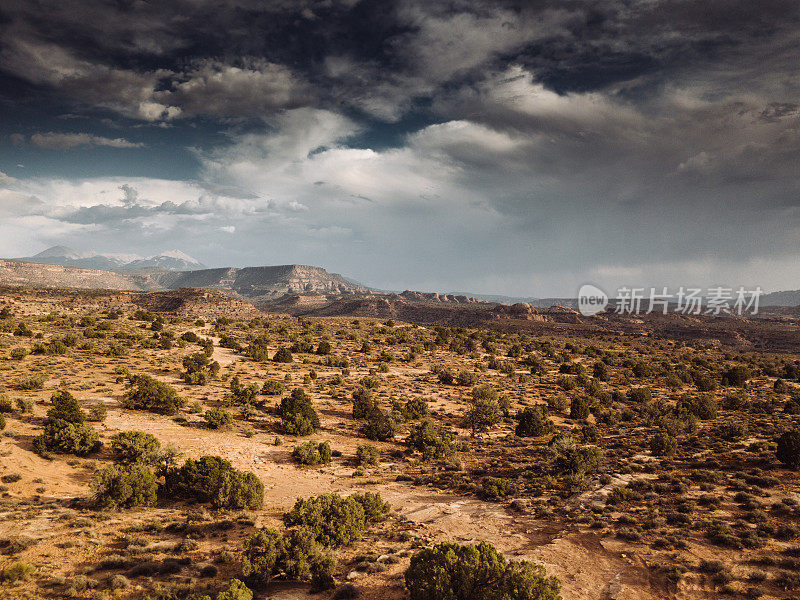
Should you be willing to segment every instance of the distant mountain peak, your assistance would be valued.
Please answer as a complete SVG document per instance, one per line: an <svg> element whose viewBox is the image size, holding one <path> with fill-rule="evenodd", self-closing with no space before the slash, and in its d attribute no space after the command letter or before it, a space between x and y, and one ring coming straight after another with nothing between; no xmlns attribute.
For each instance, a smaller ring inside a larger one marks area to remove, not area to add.
<svg viewBox="0 0 800 600"><path fill-rule="evenodd" d="M176 271L184 271L201 269L206 268L198 260L179 250L175 249L169 250L144 258L136 254L126 253L99 253L95 251L85 252L77 252L63 245L58 245L49 248L33 256L20 258L19 260L82 268L119 271L128 271L138 269L162 269Z"/></svg>
<svg viewBox="0 0 800 600"><path fill-rule="evenodd" d="M70 248L60 245L56 245L36 254L31 258L49 258L62 257L75 259L82 256Z"/></svg>
<svg viewBox="0 0 800 600"><path fill-rule="evenodd" d="M164 251L152 256L147 257L147 261L148 260L156 259L160 257L164 257L176 259L185 261L188 263L202 264L198 260L190 256L184 252L180 250L176 249Z"/></svg>

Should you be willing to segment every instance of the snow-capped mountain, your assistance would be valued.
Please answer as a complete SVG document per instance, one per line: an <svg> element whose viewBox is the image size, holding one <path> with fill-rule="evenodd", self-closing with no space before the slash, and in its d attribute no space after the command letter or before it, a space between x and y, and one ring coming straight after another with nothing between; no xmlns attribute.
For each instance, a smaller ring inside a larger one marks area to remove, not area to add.
<svg viewBox="0 0 800 600"><path fill-rule="evenodd" d="M153 256L143 257L135 254L115 253L99 253L95 252L79 253L65 246L53 246L33 256L19 258L18 260L92 269L119 271L128 271L138 269L160 269L182 271L196 270L206 268L198 261L180 250L169 250Z"/></svg>
<svg viewBox="0 0 800 600"><path fill-rule="evenodd" d="M179 250L169 250L156 255L145 258L139 258L128 263L123 267L125 270L149 268L161 268L169 270L182 271L189 271L207 268L194 258Z"/></svg>

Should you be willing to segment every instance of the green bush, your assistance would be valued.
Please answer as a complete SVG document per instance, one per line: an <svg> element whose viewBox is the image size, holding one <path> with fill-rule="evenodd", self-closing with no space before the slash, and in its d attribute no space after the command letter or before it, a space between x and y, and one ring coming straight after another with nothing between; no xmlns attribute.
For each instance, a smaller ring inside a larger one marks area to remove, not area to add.
<svg viewBox="0 0 800 600"><path fill-rule="evenodd" d="M275 396L283 394L285 390L285 386L281 382L269 380L264 383L262 387L261 394L266 395Z"/></svg>
<svg viewBox="0 0 800 600"><path fill-rule="evenodd" d="M462 370L457 374L456 379L456 383L461 386L473 386L477 383L478 379L478 374L473 371Z"/></svg>
<svg viewBox="0 0 800 600"><path fill-rule="evenodd" d="M507 479L492 477L485 477L481 483L481 497L487 500L498 500L507 498L516 492L516 487L514 483Z"/></svg>
<svg viewBox="0 0 800 600"><path fill-rule="evenodd" d="M428 412L428 406L427 401L423 398L413 398L408 400L407 400L402 409L402 414L405 420L415 420L427 416Z"/></svg>
<svg viewBox="0 0 800 600"><path fill-rule="evenodd" d="M1 431L5 430L6 426L7 425L5 416L1 413L0 414L0 431Z"/></svg>
<svg viewBox="0 0 800 600"><path fill-rule="evenodd" d="M316 353L319 355L329 355L333 349L329 341L324 340L319 343Z"/></svg>
<svg viewBox="0 0 800 600"><path fill-rule="evenodd" d="M361 444L357 447L356 454L356 464L361 467L376 466L379 464L380 450L375 446L368 444Z"/></svg>
<svg viewBox="0 0 800 600"><path fill-rule="evenodd" d="M107 508L129 508L137 506L151 506L155 504L158 486L155 477L148 466L143 463L138 462L128 465L109 465L98 471L91 486L97 502L101 506Z"/></svg>
<svg viewBox="0 0 800 600"><path fill-rule="evenodd" d="M283 515L284 524L289 527L307 528L318 542L326 546L337 547L350 545L361 538L368 523L383 520L389 512L389 506L382 501L379 494L355 494L347 498L329 492L313 498L297 500L292 510Z"/></svg>
<svg viewBox="0 0 800 600"><path fill-rule="evenodd" d="M147 375L140 374L129 376L130 388L123 398L123 406L128 409L143 410L165 415L175 415L185 404L185 400L179 397L176 391L169 385Z"/></svg>
<svg viewBox="0 0 800 600"><path fill-rule="evenodd" d="M519 437L536 437L550 433L554 430L554 424L548 417L544 408L540 406L528 407L518 412L517 417L518 423L515 429L515 434Z"/></svg>
<svg viewBox="0 0 800 600"><path fill-rule="evenodd" d="M253 600L253 592L241 581L237 579L232 579L227 589L218 593L215 600Z"/></svg>
<svg viewBox="0 0 800 600"><path fill-rule="evenodd" d="M475 545L461 545L445 541L431 548L424 549L414 555L405 574L405 582L411 600L560 600L560 581L552 576L548 578L544 568L537 564L525 561L509 561L491 545L485 542Z"/></svg>
<svg viewBox="0 0 800 600"><path fill-rule="evenodd" d="M97 422L102 422L106 419L108 410L102 401L94 405L89 411L87 418L88 421Z"/></svg>
<svg viewBox="0 0 800 600"><path fill-rule="evenodd" d="M694 415L702 420L706 420L716 418L718 411L718 406L714 397L709 394L704 394L696 398L685 396L679 401L676 408L678 413L687 412Z"/></svg>
<svg viewBox="0 0 800 600"><path fill-rule="evenodd" d="M309 441L294 448L292 454L295 461L303 465L315 466L321 464L331 464L332 452L330 445L327 441L320 443Z"/></svg>
<svg viewBox="0 0 800 600"><path fill-rule="evenodd" d="M372 392L368 389L364 387L359 387L352 394L353 401L352 399L353 406L352 413L354 419L361 419L366 418L371 411L375 410L377 406L372 396Z"/></svg>
<svg viewBox="0 0 800 600"><path fill-rule="evenodd" d="M652 400L652 390L648 387L641 387L637 388L632 388L628 390L627 395L628 400L636 403L643 404Z"/></svg>
<svg viewBox="0 0 800 600"><path fill-rule="evenodd" d="M280 347L272 358L273 362L282 363L292 363L293 361L292 353L290 349L285 347Z"/></svg>
<svg viewBox="0 0 800 600"><path fill-rule="evenodd" d="M196 499L202 502L209 502L214 508L245 509L260 509L263 505L264 485L253 473L235 470L229 462L217 456L204 456L197 460L187 459L182 467L175 469L169 469L165 474L165 493L167 497L180 497Z"/></svg>
<svg viewBox="0 0 800 600"><path fill-rule="evenodd" d="M32 576L36 569L37 568L33 565L24 561L16 561L3 569L2 574L2 580L10 583L27 580Z"/></svg>
<svg viewBox="0 0 800 600"><path fill-rule="evenodd" d="M666 433L657 433L650 439L650 449L653 454L657 456L672 456L677 450L677 439Z"/></svg>
<svg viewBox="0 0 800 600"><path fill-rule="evenodd" d="M232 415L227 411L221 408L211 408L204 413L204 418L209 429L218 429L226 427L232 423L233 419Z"/></svg>
<svg viewBox="0 0 800 600"><path fill-rule="evenodd" d="M576 420L580 420L588 418L590 412L588 402L582 396L576 396L572 398L570 405L570 418Z"/></svg>
<svg viewBox="0 0 800 600"><path fill-rule="evenodd" d="M242 553L241 572L246 581L255 587L262 588L278 577L298 581L311 581L313 591L321 591L333 587L334 583L335 559L316 541L312 532L302 527L284 535L274 529L260 529L246 542Z"/></svg>
<svg viewBox="0 0 800 600"><path fill-rule="evenodd" d="M252 383L246 386L241 383L238 376L234 376L231 381L230 386L231 393L226 396L226 400L231 403L239 405L247 404L251 404L255 402L260 392L258 384Z"/></svg>
<svg viewBox="0 0 800 600"><path fill-rule="evenodd" d="M501 417L500 409L498 403L498 394L493 388L487 385L480 385L473 388L470 406L464 417L464 426L470 428L473 436L478 432L486 430L497 423Z"/></svg>
<svg viewBox="0 0 800 600"><path fill-rule="evenodd" d="M388 441L394 438L396 431L396 423L391 417L383 412L379 408L375 407L366 415L366 423L362 426L360 431L363 436L372 440Z"/></svg>
<svg viewBox="0 0 800 600"><path fill-rule="evenodd" d="M160 441L152 434L140 431L125 431L117 434L111 439L111 449L117 462L125 464L139 462L150 464L154 462L160 448Z"/></svg>
<svg viewBox="0 0 800 600"><path fill-rule="evenodd" d="M56 452L70 453L80 456L85 456L99 449L101 445L98 433L89 425L85 423L74 423L59 419L47 421L43 433L34 440L34 448L37 453L44 455L49 451Z"/></svg>
<svg viewBox="0 0 800 600"><path fill-rule="evenodd" d="M800 430L794 429L785 432L777 438L777 446L776 455L778 460L790 468L795 470L800 468Z"/></svg>
<svg viewBox="0 0 800 600"><path fill-rule="evenodd" d="M593 446L580 446L572 436L561 433L555 435L548 445L551 453L553 468L556 473L572 475L581 475L597 469L602 461L603 457L601 450Z"/></svg>
<svg viewBox="0 0 800 600"><path fill-rule="evenodd" d="M411 447L421 452L424 460L439 459L446 457L453 453L454 449L452 436L446 433L440 432L436 427L433 422L429 420L425 420L411 428L406 443Z"/></svg>
<svg viewBox="0 0 800 600"><path fill-rule="evenodd" d="M23 347L14 347L10 352L10 358L13 360L22 360L28 353L27 349Z"/></svg>
<svg viewBox="0 0 800 600"><path fill-rule="evenodd" d="M180 374L185 383L192 385L204 385L209 382L210 377L218 373L220 367L216 360L212 362L209 355L204 352L197 352L184 357L182 363L185 370Z"/></svg>
<svg viewBox="0 0 800 600"><path fill-rule="evenodd" d="M319 418L311 403L311 399L302 388L295 388L290 396L283 398L278 409L278 413L282 421L283 427L286 433L290 434L303 436L312 434L319 428L320 424Z"/></svg>
<svg viewBox="0 0 800 600"><path fill-rule="evenodd" d="M30 375L21 377L17 382L16 387L21 390L27 391L43 389L46 378L44 375Z"/></svg>
<svg viewBox="0 0 800 600"><path fill-rule="evenodd" d="M86 420L86 416L80 405L70 392L61 390L54 393L51 397L52 406L47 413L47 418L52 421L61 420L73 423L82 423Z"/></svg>
<svg viewBox="0 0 800 600"><path fill-rule="evenodd" d="M723 386L729 386L744 387L751 375L751 374L748 368L744 366L734 366L727 370L723 373L721 382Z"/></svg>

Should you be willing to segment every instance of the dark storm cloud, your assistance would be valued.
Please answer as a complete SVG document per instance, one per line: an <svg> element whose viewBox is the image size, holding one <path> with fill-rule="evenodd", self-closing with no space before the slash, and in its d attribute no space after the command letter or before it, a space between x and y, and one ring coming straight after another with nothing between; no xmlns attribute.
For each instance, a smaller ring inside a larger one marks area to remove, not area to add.
<svg viewBox="0 0 800 600"><path fill-rule="evenodd" d="M800 240L800 109L800 4L792 0L493 0L296 0L70 2L6 0L0 8L0 101L11 113L22 105L43 118L9 132L22 148L136 147L140 161L171 144L196 158L200 183L152 181L147 194L120 193L120 178L81 187L73 181L25 181L21 172L0 164L0 201L12 206L15 198L57 198L50 213L37 203L16 214L50 218L49 224L18 219L18 240L30 229L93 227L98 240L134 245L137 240L176 238L207 264L332 260L336 269L383 286L421 286L550 294L586 280L615 281L627 277L724 277L738 272L784 278ZM54 111L80 118L79 134L43 122ZM125 129L157 127L176 134L141 138Z"/></svg>
<svg viewBox="0 0 800 600"><path fill-rule="evenodd" d="M1 67L6 73L82 103L108 107L136 117L155 120L202 114L263 116L279 109L304 105L345 106L390 121L447 86L461 86L513 61L536 73L537 79L558 92L598 90L625 81L634 95L640 86L658 86L665 75L688 78L712 62L727 67L713 76L732 79L760 68L756 81L739 81L737 85L781 85L768 79L792 66L786 53L796 49L798 4L787 0L683 2L518 2L458 1L434 3L420 1L224 2L27 2L11 0L3 4Z"/></svg>

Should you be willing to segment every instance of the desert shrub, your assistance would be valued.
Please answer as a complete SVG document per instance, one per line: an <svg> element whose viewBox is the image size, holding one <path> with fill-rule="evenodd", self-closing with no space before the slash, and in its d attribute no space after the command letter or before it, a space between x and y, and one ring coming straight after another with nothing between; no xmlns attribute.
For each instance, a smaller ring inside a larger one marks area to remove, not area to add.
<svg viewBox="0 0 800 600"><path fill-rule="evenodd" d="M228 588L218 593L215 600L253 600L253 592L241 581L237 579L232 579L229 584ZM207 600L211 600L209 596Z"/></svg>
<svg viewBox="0 0 800 600"><path fill-rule="evenodd" d="M457 374L456 379L456 383L461 386L468 386L475 385L478 380L478 374L473 371L462 370Z"/></svg>
<svg viewBox="0 0 800 600"><path fill-rule="evenodd" d="M263 384L261 391L262 394L265 395L275 396L284 394L285 386L281 382L269 380Z"/></svg>
<svg viewBox="0 0 800 600"><path fill-rule="evenodd" d="M751 375L749 369L744 366L734 366L724 372L722 376L721 382L723 386L729 386L744 387Z"/></svg>
<svg viewBox="0 0 800 600"><path fill-rule="evenodd" d="M372 440L388 441L394 438L396 431L396 423L391 417L375 406L366 416L366 423L361 427L360 431L363 436Z"/></svg>
<svg viewBox="0 0 800 600"><path fill-rule="evenodd" d="M211 376L216 374L219 370L219 363L210 360L210 356L203 352L197 352L184 357L182 363L185 370L180 374L185 383L192 385L205 385Z"/></svg>
<svg viewBox="0 0 800 600"><path fill-rule="evenodd" d="M86 420L94 422L102 422L106 419L108 410L102 401L95 404L89 411Z"/></svg>
<svg viewBox="0 0 800 600"><path fill-rule="evenodd" d="M69 391L61 390L54 393L51 397L52 406L47 413L47 418L52 421L57 420L61 420L73 423L84 423L86 416L80 405Z"/></svg>
<svg viewBox="0 0 800 600"><path fill-rule="evenodd" d="M333 574L335 566L334 558L316 541L312 532L305 528L300 528L284 535L274 529L260 529L246 542L242 553L241 572L246 581L255 587L264 587L275 578L280 577L291 580L307 581L311 580L313 591L320 591L334 586Z"/></svg>
<svg viewBox="0 0 800 600"><path fill-rule="evenodd" d="M592 446L580 446L573 437L563 434L556 434L548 444L550 451L554 470L558 473L579 475L595 470L601 464L603 456L599 448Z"/></svg>
<svg viewBox="0 0 800 600"><path fill-rule="evenodd" d="M641 387L637 388L632 388L628 390L627 395L627 399L632 402L643 404L652 400L652 390L648 387Z"/></svg>
<svg viewBox="0 0 800 600"><path fill-rule="evenodd" d="M796 469L800 468L800 430L794 429L782 433L777 439L777 446L776 455L779 461L792 469Z"/></svg>
<svg viewBox="0 0 800 600"><path fill-rule="evenodd" d="M787 393L789 390L788 384L783 380L779 378L780 379L776 379L773 385L773 388L776 393Z"/></svg>
<svg viewBox="0 0 800 600"><path fill-rule="evenodd" d="M446 433L440 432L436 427L433 422L429 420L425 420L411 428L406 443L411 447L421 452L424 460L437 459L443 458L453 453L454 449L452 436Z"/></svg>
<svg viewBox="0 0 800 600"><path fill-rule="evenodd" d="M554 424L548 417L543 407L538 406L528 407L518 412L517 417L518 423L515 430L515 434L519 437L537 437L545 434L550 433L554 430Z"/></svg>
<svg viewBox="0 0 800 600"><path fill-rule="evenodd" d="M220 408L211 408L204 413L204 417L207 427L211 429L218 429L226 427L232 423L233 419L232 415L227 410Z"/></svg>
<svg viewBox="0 0 800 600"><path fill-rule="evenodd" d="M368 389L364 387L359 387L352 393L352 402L353 406L352 413L354 419L365 419L370 412L376 409L376 404L372 396L372 392Z"/></svg>
<svg viewBox="0 0 800 600"><path fill-rule="evenodd" d="M320 443L309 441L294 448L292 454L295 461L303 465L308 465L312 466L322 464L330 464L332 457L332 451L330 445L327 441Z"/></svg>
<svg viewBox="0 0 800 600"><path fill-rule="evenodd" d="M716 381L707 374L694 371L691 375L693 381L698 390L702 392L709 392L714 391L717 387Z"/></svg>
<svg viewBox="0 0 800 600"><path fill-rule="evenodd" d="M413 398L408 400L401 406L400 411L405 420L416 420L428 415L428 406L427 401L423 398Z"/></svg>
<svg viewBox="0 0 800 600"><path fill-rule="evenodd" d="M187 459L182 467L167 470L165 477L165 490L167 497L173 496L196 499L202 502L209 502L213 507L236 509L258 509L263 506L264 485L253 473L235 470L229 462L217 456L204 456L197 460Z"/></svg>
<svg viewBox="0 0 800 600"><path fill-rule="evenodd" d="M129 463L142 462L148 464L154 462L160 447L160 441L152 434L140 431L125 431L117 434L111 439L111 448L116 461L125 464Z"/></svg>
<svg viewBox="0 0 800 600"><path fill-rule="evenodd" d="M239 405L246 404L251 404L255 402L260 392L258 384L252 383L246 386L242 384L238 376L234 376L230 383L230 393L225 398L228 402Z"/></svg>
<svg viewBox="0 0 800 600"><path fill-rule="evenodd" d="M27 349L23 347L14 347L10 352L10 358L13 360L22 360L28 353Z"/></svg>
<svg viewBox="0 0 800 600"><path fill-rule="evenodd" d="M6 426L7 425L5 416L1 413L0 414L0 431L1 431L5 430Z"/></svg>
<svg viewBox="0 0 800 600"><path fill-rule="evenodd" d="M98 505L107 508L130 508L136 506L152 506L156 500L158 487L155 476L147 465L139 462L126 465L109 465L96 472L92 487Z"/></svg>
<svg viewBox="0 0 800 600"><path fill-rule="evenodd" d="M316 354L321 355L329 355L333 349L329 341L323 340L318 345L316 352Z"/></svg>
<svg viewBox="0 0 800 600"><path fill-rule="evenodd" d="M290 349L285 347L280 347L272 358L273 362L282 363L289 363L293 362L292 353Z"/></svg>
<svg viewBox="0 0 800 600"><path fill-rule="evenodd" d="M79 456L86 456L100 448L101 444L98 433L89 425L83 422L74 423L59 419L48 419L42 434L34 439L34 448L37 453L44 455L49 451L75 454Z"/></svg>
<svg viewBox="0 0 800 600"><path fill-rule="evenodd" d="M123 406L128 409L143 410L165 415L175 415L185 404L185 400L178 396L177 392L170 386L150 376L142 374L128 376L130 388L123 398Z"/></svg>
<svg viewBox="0 0 800 600"><path fill-rule="evenodd" d="M486 477L481 481L480 496L489 501L505 499L512 495L516 492L516 487L514 483L507 479L492 477Z"/></svg>
<svg viewBox="0 0 800 600"><path fill-rule="evenodd" d="M455 378L452 372L448 369L444 368L439 370L437 374L438 379L440 383L447 385L453 384Z"/></svg>
<svg viewBox="0 0 800 600"><path fill-rule="evenodd" d="M747 435L747 424L740 422L730 422L732 423L727 423L720 426L717 431L720 438L729 441L735 441L741 439Z"/></svg>
<svg viewBox="0 0 800 600"><path fill-rule="evenodd" d="M269 359L268 351L269 337L266 335L262 335L252 340L244 351L245 354L254 360L260 362L267 362Z"/></svg>
<svg viewBox="0 0 800 600"><path fill-rule="evenodd" d="M678 413L684 411L694 415L702 420L712 419L717 416L718 408L717 402L711 394L704 394L696 398L690 397L681 398L677 406Z"/></svg>
<svg viewBox="0 0 800 600"><path fill-rule="evenodd" d="M473 436L479 431L484 431L498 422L501 417L500 409L498 403L498 395L495 389L487 385L480 385L473 388L470 406L464 417L464 425L470 428Z"/></svg>
<svg viewBox="0 0 800 600"><path fill-rule="evenodd" d="M16 561L3 569L2 574L2 580L10 583L27 580L32 576L36 569L34 565L24 561Z"/></svg>
<svg viewBox="0 0 800 600"><path fill-rule="evenodd" d="M677 439L666 433L657 433L650 439L650 449L653 454L657 456L669 456L674 454L677 450Z"/></svg>
<svg viewBox="0 0 800 600"><path fill-rule="evenodd" d="M13 412L13 404L11 398L10 398L4 394L0 394L0 413L8 413Z"/></svg>
<svg viewBox="0 0 800 600"><path fill-rule="evenodd" d="M604 363L599 361L593 364L593 376L601 381L609 381L610 377L609 367Z"/></svg>
<svg viewBox="0 0 800 600"><path fill-rule="evenodd" d="M585 398L578 396L574 396L571 401L570 406L570 419L580 420L588 418L589 414L589 405Z"/></svg>
<svg viewBox="0 0 800 600"><path fill-rule="evenodd" d="M298 499L291 511L284 514L283 519L285 524L289 527L303 527L308 529L317 541L326 546L336 547L349 545L361 539L367 523L363 506L353 498L344 498L336 494L329 493L308 499Z"/></svg>
<svg viewBox="0 0 800 600"><path fill-rule="evenodd" d="M380 450L375 446L368 444L361 444L357 447L356 454L356 464L361 467L372 466L376 466L379 464Z"/></svg>
<svg viewBox="0 0 800 600"><path fill-rule="evenodd" d="M556 413L564 413L570 405L570 403L566 396L562 395L552 396L547 399L547 404L549 409Z"/></svg>
<svg viewBox="0 0 800 600"><path fill-rule="evenodd" d="M461 545L445 541L431 548L423 549L414 555L405 574L405 583L411 600L509 600L560 600L560 583L556 577L547 577L545 569L541 566L528 561L509 561L490 544L483 542L477 545Z"/></svg>
<svg viewBox="0 0 800 600"><path fill-rule="evenodd" d="M376 523L385 520L389 514L391 508L389 503L383 501L379 493L364 492L351 495L349 498L360 504L364 511L365 518L367 523Z"/></svg>
<svg viewBox="0 0 800 600"><path fill-rule="evenodd" d="M320 424L319 418L311 403L311 399L302 388L295 388L290 396L283 398L278 409L279 415L282 421L283 427L286 433L303 436L312 434L319 428Z"/></svg>
<svg viewBox="0 0 800 600"><path fill-rule="evenodd" d="M43 389L46 378L44 375L29 375L21 377L17 382L16 386L18 389L26 391L39 390Z"/></svg>

